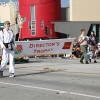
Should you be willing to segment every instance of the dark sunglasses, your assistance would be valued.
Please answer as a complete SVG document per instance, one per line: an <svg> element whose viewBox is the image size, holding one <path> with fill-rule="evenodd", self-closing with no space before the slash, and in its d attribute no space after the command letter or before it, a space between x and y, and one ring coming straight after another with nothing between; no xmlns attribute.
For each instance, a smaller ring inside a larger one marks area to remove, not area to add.
<svg viewBox="0 0 100 100"><path fill-rule="evenodd" d="M7 25L10 25L10 23L7 23Z"/></svg>

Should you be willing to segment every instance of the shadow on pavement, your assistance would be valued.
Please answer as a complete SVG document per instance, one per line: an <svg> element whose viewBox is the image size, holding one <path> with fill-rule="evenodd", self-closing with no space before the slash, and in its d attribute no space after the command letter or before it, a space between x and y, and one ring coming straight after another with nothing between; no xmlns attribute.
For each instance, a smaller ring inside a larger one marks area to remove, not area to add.
<svg viewBox="0 0 100 100"><path fill-rule="evenodd" d="M21 74L15 75L15 77L26 76L34 75L41 74L52 73L48 71L44 72L38 72L25 74Z"/></svg>

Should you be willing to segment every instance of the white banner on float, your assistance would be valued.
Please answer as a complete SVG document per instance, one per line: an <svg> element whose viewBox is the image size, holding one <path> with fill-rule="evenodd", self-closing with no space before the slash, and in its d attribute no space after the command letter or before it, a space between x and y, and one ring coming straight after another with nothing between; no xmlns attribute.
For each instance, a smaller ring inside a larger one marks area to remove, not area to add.
<svg viewBox="0 0 100 100"><path fill-rule="evenodd" d="M16 42L17 46L17 49L15 51L15 57L24 56L39 55L54 54L68 54L72 52L72 49L74 38L70 38L66 39L56 39L46 40L42 40L28 41L22 41Z"/></svg>

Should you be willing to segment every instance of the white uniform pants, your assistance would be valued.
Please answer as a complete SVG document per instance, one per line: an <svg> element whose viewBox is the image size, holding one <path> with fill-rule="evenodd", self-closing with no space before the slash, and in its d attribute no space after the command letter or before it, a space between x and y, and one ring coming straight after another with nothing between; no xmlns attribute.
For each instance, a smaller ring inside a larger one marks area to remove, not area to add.
<svg viewBox="0 0 100 100"><path fill-rule="evenodd" d="M14 51L8 50L3 50L2 59L1 64L0 71L4 71L4 69L5 69L8 62L8 57L9 59L9 73L14 73Z"/></svg>

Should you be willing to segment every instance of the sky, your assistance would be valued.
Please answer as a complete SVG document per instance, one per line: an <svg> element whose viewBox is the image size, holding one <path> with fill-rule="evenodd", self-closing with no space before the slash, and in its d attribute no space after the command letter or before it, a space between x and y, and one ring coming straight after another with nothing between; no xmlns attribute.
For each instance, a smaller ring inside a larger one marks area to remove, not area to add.
<svg viewBox="0 0 100 100"><path fill-rule="evenodd" d="M61 7L68 7L69 5L69 0L61 0ZM10 0L0 0L0 2L9 2ZM18 0L12 0L14 2L18 2Z"/></svg>
<svg viewBox="0 0 100 100"><path fill-rule="evenodd" d="M69 0L61 0L61 7L69 7Z"/></svg>

